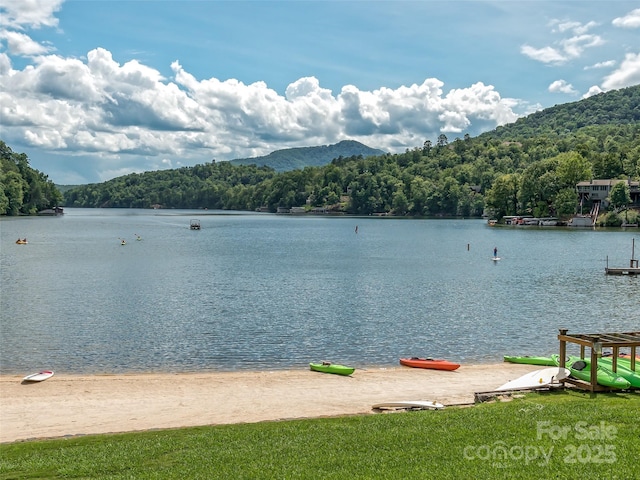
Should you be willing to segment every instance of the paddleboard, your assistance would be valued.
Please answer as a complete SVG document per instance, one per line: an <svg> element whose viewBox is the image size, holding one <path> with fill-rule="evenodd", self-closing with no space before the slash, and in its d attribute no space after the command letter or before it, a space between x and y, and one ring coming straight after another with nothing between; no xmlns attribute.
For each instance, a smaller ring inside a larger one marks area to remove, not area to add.
<svg viewBox="0 0 640 480"><path fill-rule="evenodd" d="M493 262L494 261L498 261L501 260L501 257L492 257Z"/></svg>
<svg viewBox="0 0 640 480"><path fill-rule="evenodd" d="M24 382L40 382L46 380L54 375L54 373L55 372L46 370L38 373L32 374L25 377L23 379Z"/></svg>
<svg viewBox="0 0 640 480"><path fill-rule="evenodd" d="M419 400L415 401L406 401L386 402L373 405L371 409L382 410L399 410L401 409L418 410L430 409L435 410L444 408L444 405L436 402L428 401L422 401Z"/></svg>
<svg viewBox="0 0 640 480"><path fill-rule="evenodd" d="M554 367L549 367L526 374L495 389L495 391L532 389L544 387L547 387L562 380L570 375L570 371L566 368Z"/></svg>

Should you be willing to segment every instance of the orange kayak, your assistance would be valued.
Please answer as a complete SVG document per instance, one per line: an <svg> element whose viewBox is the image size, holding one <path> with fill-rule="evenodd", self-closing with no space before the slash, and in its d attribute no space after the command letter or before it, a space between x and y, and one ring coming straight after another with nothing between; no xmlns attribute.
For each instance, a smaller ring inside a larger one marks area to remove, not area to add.
<svg viewBox="0 0 640 480"><path fill-rule="evenodd" d="M429 369L446 370L450 371L455 370L460 367L460 364L449 361L448 360L440 359L426 358L413 357L409 358L400 358L400 364L408 367Z"/></svg>
<svg viewBox="0 0 640 480"><path fill-rule="evenodd" d="M630 354L620 353L618 357L619 358L630 360L631 360L631 356ZM603 354L602 357L605 358L611 358L614 356L611 354ZM636 355L636 361L640 361L640 355Z"/></svg>

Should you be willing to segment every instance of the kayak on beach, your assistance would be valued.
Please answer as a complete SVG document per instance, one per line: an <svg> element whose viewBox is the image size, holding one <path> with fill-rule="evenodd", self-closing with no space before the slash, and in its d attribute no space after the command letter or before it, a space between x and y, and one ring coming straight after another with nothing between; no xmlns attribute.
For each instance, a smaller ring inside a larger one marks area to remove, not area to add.
<svg viewBox="0 0 640 480"><path fill-rule="evenodd" d="M322 362L320 363L310 363L310 370L324 373L328 373L347 376L352 374L356 368L347 366L336 364L329 362Z"/></svg>
<svg viewBox="0 0 640 480"><path fill-rule="evenodd" d="M54 375L54 371L45 370L43 371L29 375L23 378L23 382L40 382L46 380Z"/></svg>
<svg viewBox="0 0 640 480"><path fill-rule="evenodd" d="M372 409L377 410L436 410L445 408L443 404L431 401L413 400L415 401L398 401L379 403L372 406Z"/></svg>
<svg viewBox="0 0 640 480"><path fill-rule="evenodd" d="M589 359L585 359L573 356L570 356L566 361L566 366L570 371L573 377L586 382L591 382L591 363ZM621 389L628 389L630 385L629 381L619 375L598 364L597 375L597 383L604 386ZM558 366L560 363L560 356L556 354L552 355Z"/></svg>
<svg viewBox="0 0 640 480"><path fill-rule="evenodd" d="M460 364L456 363L443 359L424 358L416 357L409 358L400 358L400 365L416 368L431 369L453 371L460 367Z"/></svg>
<svg viewBox="0 0 640 480"><path fill-rule="evenodd" d="M505 362L520 364L526 364L544 366L556 366L554 359L550 357L540 356L506 356L506 354L503 358Z"/></svg>
<svg viewBox="0 0 640 480"><path fill-rule="evenodd" d="M604 366L613 373L618 375L628 381L632 387L640 388L640 365L636 365L636 371L631 370L630 360L623 358L618 358L617 363L616 372L613 372L613 362L611 357L604 357L599 359L598 363Z"/></svg>
<svg viewBox="0 0 640 480"><path fill-rule="evenodd" d="M506 383L495 389L495 391L516 390L525 390L543 388L547 388L555 384L559 386L562 385L559 382L570 375L570 371L566 368L552 367L542 369L528 373L516 379Z"/></svg>

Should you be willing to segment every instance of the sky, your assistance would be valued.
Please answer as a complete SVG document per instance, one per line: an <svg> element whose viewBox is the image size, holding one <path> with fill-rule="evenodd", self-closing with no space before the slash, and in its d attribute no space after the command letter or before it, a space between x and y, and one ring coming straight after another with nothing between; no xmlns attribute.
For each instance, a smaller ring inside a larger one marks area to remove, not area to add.
<svg viewBox="0 0 640 480"><path fill-rule="evenodd" d="M30 165L61 185L93 183L132 173L259 156L284 148L335 144L342 140L354 140L395 154L416 148L444 133L450 141L468 134L474 136L544 108L580 100L598 93L640 84L640 2L619 0L449 0L445 1L305 0L288 1L268 0L0 0L0 138L15 152L28 154Z"/></svg>

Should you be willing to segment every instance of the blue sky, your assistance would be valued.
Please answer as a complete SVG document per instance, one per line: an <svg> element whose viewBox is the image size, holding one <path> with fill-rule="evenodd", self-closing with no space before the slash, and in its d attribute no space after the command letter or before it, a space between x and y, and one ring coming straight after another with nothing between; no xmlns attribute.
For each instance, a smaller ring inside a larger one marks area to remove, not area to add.
<svg viewBox="0 0 640 480"><path fill-rule="evenodd" d="M338 1L166 1L0 0L0 136L14 151L27 153L33 166L60 184L97 182L130 173L263 155L282 148L331 144L348 138L394 153L417 147L443 133L450 139L482 133L544 107L576 101L599 92L640 84L640 4L636 1Z"/></svg>

